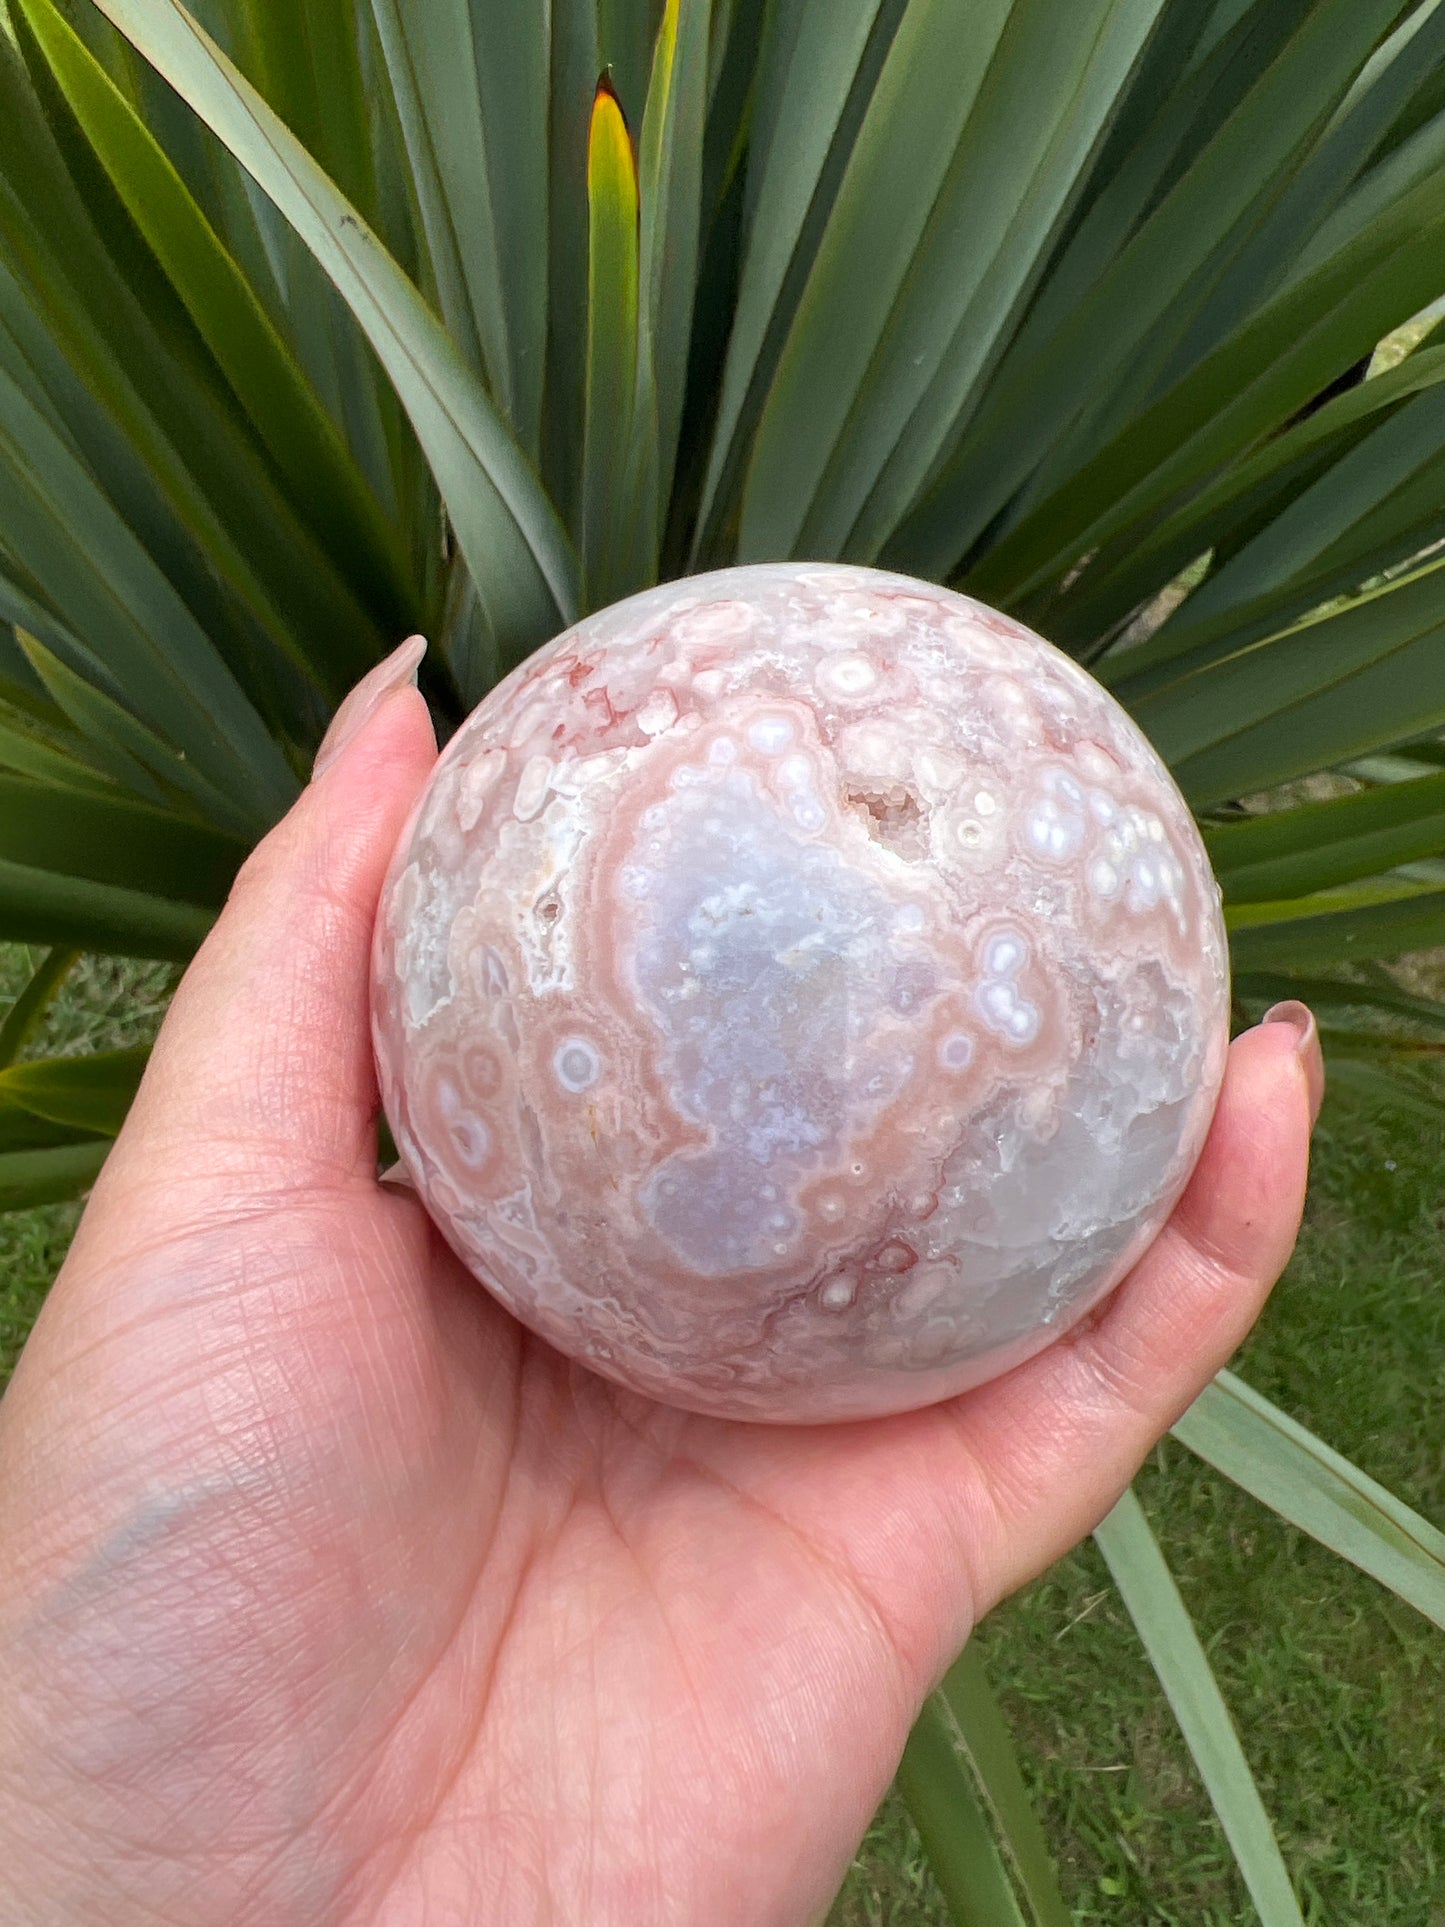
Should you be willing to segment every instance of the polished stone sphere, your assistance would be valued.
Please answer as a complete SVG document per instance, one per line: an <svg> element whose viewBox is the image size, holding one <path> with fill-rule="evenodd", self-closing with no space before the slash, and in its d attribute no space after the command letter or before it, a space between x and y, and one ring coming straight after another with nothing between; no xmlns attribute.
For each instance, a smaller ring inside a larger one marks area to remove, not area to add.
<svg viewBox="0 0 1445 1927"><path fill-rule="evenodd" d="M374 947L374 1034L385 1109L410 1180L461 1259L526 1325L598 1372L672 1404L728 1416L792 1422L868 1417L929 1403L1007 1370L1057 1337L1119 1282L1160 1229L1201 1151L1223 1073L1228 1023L1227 957L1216 886L1192 818L1159 759L1123 711L1080 667L1026 629L969 599L904 577L837 565L738 568L654 589L587 619L533 656L489 695L449 744L397 848L380 907Z"/></svg>

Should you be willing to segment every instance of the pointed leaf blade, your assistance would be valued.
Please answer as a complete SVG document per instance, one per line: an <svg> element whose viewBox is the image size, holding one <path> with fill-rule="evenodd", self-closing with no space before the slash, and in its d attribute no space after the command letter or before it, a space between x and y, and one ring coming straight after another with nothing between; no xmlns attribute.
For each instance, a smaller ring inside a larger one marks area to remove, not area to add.
<svg viewBox="0 0 1445 1927"><path fill-rule="evenodd" d="M104 1138L74 1144L0 1152L0 1213L62 1202L82 1196L93 1185L110 1150L112 1139Z"/></svg>
<svg viewBox="0 0 1445 1927"><path fill-rule="evenodd" d="M334 283L386 368L427 452L487 616L507 659L515 659L574 617L577 609L576 565L564 532L534 475L482 389L421 297L337 189L242 76L175 0L98 0L100 8L208 124L288 219Z"/></svg>
<svg viewBox="0 0 1445 1927"><path fill-rule="evenodd" d="M1222 1372L1171 1430L1184 1445L1270 1509L1366 1573L1445 1630L1445 1534L1231 1372Z"/></svg>
<svg viewBox="0 0 1445 1927"><path fill-rule="evenodd" d="M116 1136L122 1126L149 1057L150 1046L64 1058L30 1060L0 1069L0 1105L17 1106L48 1122L101 1135Z"/></svg>
<svg viewBox="0 0 1445 1927"><path fill-rule="evenodd" d="M1136 1496L1130 1489L1097 1529L1094 1535L1175 1714L1264 1927L1303 1927L1303 1919L1271 1825L1205 1650Z"/></svg>
<svg viewBox="0 0 1445 1927"><path fill-rule="evenodd" d="M640 413L639 377L645 354L640 335L639 230L640 212L638 163L621 104L605 76L593 102L588 161L589 252L586 414L583 463L582 540L589 606L602 608L638 586L645 568L637 544L655 544L655 511L645 536L637 524L647 514L637 495L639 449L656 425Z"/></svg>

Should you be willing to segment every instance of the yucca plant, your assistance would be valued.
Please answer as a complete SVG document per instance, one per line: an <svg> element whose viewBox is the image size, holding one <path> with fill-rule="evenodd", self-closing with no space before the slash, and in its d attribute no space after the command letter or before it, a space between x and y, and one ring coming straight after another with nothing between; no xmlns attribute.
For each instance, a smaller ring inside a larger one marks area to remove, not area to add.
<svg viewBox="0 0 1445 1927"><path fill-rule="evenodd" d="M204 935L246 850L295 796L331 709L354 678L412 628L434 639L425 688L444 731L511 665L587 607L696 568L793 556L877 561L955 584L1016 612L1091 665L1152 735L1199 814L1227 897L1241 1021L1288 994L1320 1009L1336 1087L1414 1102L1409 1061L1441 1048L1445 1006L1405 992L1383 961L1445 937L1445 343L1348 385L1381 336L1445 291L1445 8L1436 0L346 0L0 0L0 935L52 948L0 1031L0 1205L58 1200L88 1186L125 1111L144 1053L22 1060L35 1019L81 950L184 961ZM900 1781L959 1922L1061 1922L1067 1914L988 1680L967 1653L914 1732ZM1175 1428L1185 1446L1445 1627L1445 1536L1228 1373ZM1209 1665L1137 1500L1125 1498L1098 1540L1184 1731L1263 1922L1300 1921L1290 1882ZM1243 801L1324 771L1326 793L1262 812Z"/></svg>

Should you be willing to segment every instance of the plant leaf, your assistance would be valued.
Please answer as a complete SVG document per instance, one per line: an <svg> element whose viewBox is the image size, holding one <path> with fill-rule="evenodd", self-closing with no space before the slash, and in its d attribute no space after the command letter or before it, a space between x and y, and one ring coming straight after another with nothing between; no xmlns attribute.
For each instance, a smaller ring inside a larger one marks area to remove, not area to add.
<svg viewBox="0 0 1445 1927"><path fill-rule="evenodd" d="M986 1884L999 1885L997 1919L1032 1923L1032 1927L1065 1927L1069 1917L1042 1829L1031 1804L1005 1718L993 1693L982 1658L967 1645L924 1710L928 1725L910 1741L899 1782L924 1837L948 1825L948 1805L957 1800L965 1825L963 1837L951 1837L942 1850L948 1869L947 1894L957 1920L986 1922L995 1916L978 1910L976 1887L980 1870L971 1866L969 1842L980 1825L988 1847Z"/></svg>
<svg viewBox="0 0 1445 1927"><path fill-rule="evenodd" d="M825 217L888 45L888 28L901 10L876 0L795 0L795 4L769 6L764 20L749 147L743 259L700 512L694 559L707 549L745 462L748 439L783 343L785 327L822 234Z"/></svg>
<svg viewBox="0 0 1445 1927"><path fill-rule="evenodd" d="M176 0L96 0L102 10L205 120L290 221L337 287L391 376L430 462L504 660L516 659L576 615L576 565L564 532L523 457L473 375L413 286L317 165Z"/></svg>
<svg viewBox="0 0 1445 1927"><path fill-rule="evenodd" d="M707 109L711 0L666 0L656 46L643 123L639 165L640 229L639 284L640 335L646 344L656 405L655 449L645 456L656 469L658 503L668 500L676 459L687 374L700 240L702 163ZM661 535L661 507L653 507L658 526L652 554Z"/></svg>
<svg viewBox="0 0 1445 1927"><path fill-rule="evenodd" d="M12 692L0 681L0 767L64 788L100 799L114 798L122 793L118 785L99 768L91 746L69 725L63 715L40 717L11 700ZM146 782L140 771L145 793L158 798L160 789ZM0 596L0 615L4 612Z"/></svg>
<svg viewBox="0 0 1445 1927"><path fill-rule="evenodd" d="M137 226L149 243L287 483L293 500L309 509L327 552L343 556L366 595L401 627L417 614L401 547L332 423L258 299L159 144L49 0L18 0L76 116Z"/></svg>
<svg viewBox="0 0 1445 1927"><path fill-rule="evenodd" d="M580 527L581 454L584 428L589 237L587 167L591 116L598 77L605 64L599 49L597 0L551 0L551 103L549 138L548 276L549 300L543 430L543 474L552 497L574 530Z"/></svg>
<svg viewBox="0 0 1445 1927"><path fill-rule="evenodd" d="M840 435L914 256L1008 21L1012 0L914 0L905 10L865 114L755 433L744 492L738 552L741 562L784 558L798 550L827 460Z"/></svg>
<svg viewBox="0 0 1445 1927"><path fill-rule="evenodd" d="M113 1137L119 1133L150 1054L149 1045L131 1049L60 1058L30 1060L0 1069L0 1105L15 1106L51 1123Z"/></svg>
<svg viewBox="0 0 1445 1927"><path fill-rule="evenodd" d="M1076 586L1042 599L1036 617L1064 647L1102 635L1208 548L1233 553L1252 532L1268 525L1313 477L1323 473L1414 394L1445 381L1445 348L1422 348L1399 365L1340 394L1239 461L1231 462L1210 482L1136 540L1103 546L1080 574ZM1093 673L1110 688L1121 678L1135 677L1183 650L1176 640L1184 631L1167 623L1152 637L1098 663Z"/></svg>
<svg viewBox="0 0 1445 1927"><path fill-rule="evenodd" d="M11 861L211 908L221 906L250 844L127 797L98 798L0 772L0 855Z"/></svg>
<svg viewBox="0 0 1445 1927"><path fill-rule="evenodd" d="M858 379L829 389L831 414L819 414L820 395L796 397L806 412L806 434L817 446L816 490L795 542L802 553L870 559L876 555L932 473L950 437L970 412L1025 300L1041 276L1080 180L1159 16L1162 0L1085 0L1061 13L1052 0L1015 0L970 105L966 92L972 63L962 73L953 112L963 111L947 168L895 290L879 285L873 234L856 222L849 228L850 192L856 187L876 221L897 227L896 214L919 191L907 179L913 139L890 141L885 127L883 178L862 179L874 113L888 84L888 68L866 121L789 340L759 436L781 406L787 434L784 390L818 381L812 340L819 310L848 313L858 337ZM895 120L912 124L914 86L893 103ZM907 55L908 24L900 31L894 58ZM804 433L804 414L795 408L792 431ZM870 290L866 310L859 315L858 289ZM870 359L867 328L878 327ZM754 489L760 452L748 483Z"/></svg>
<svg viewBox="0 0 1445 1927"><path fill-rule="evenodd" d="M43 1148L0 1152L0 1212L21 1209L70 1200L90 1190L110 1149L112 1140L106 1138Z"/></svg>
<svg viewBox="0 0 1445 1927"><path fill-rule="evenodd" d="M1057 457L1060 438L1098 395L1111 395L1172 305L1205 292L1204 266L1273 201L1282 176L1298 163L1380 36L1402 9L1396 0L1324 0L1309 8L1236 107L1045 344L1009 359L946 472L898 540L896 560L923 573L947 574L1046 458L1053 457L1048 486L1023 520L977 568L977 592L991 602L1032 592L1116 531L1147 484L1152 504L1168 497L1153 468L1163 463L1173 493L1175 469L1204 474L1214 462L1212 442L1248 447L1260 431L1241 432L1240 416L1264 411L1273 426L1326 385L1351 358L1335 345L1369 326L1368 348L1401 313L1389 274L1377 274L1362 292L1357 276L1393 254L1419 209L1405 194L1392 217L1372 224L1373 251L1358 237L1342 250L1352 266L1340 293L1337 257L1263 311L1277 323L1267 347L1260 318L1250 322L1095 453L1098 437L1083 437L1066 475ZM1430 284L1424 256L1405 249L1394 265L1402 283ZM1195 396L1199 398L1198 447L1176 419ZM1349 297L1372 311L1369 324L1357 318ZM1295 342L1295 356L1277 356L1275 342ZM1218 410L1221 392L1233 397L1233 410ZM1272 405L1288 385L1289 400Z"/></svg>
<svg viewBox="0 0 1445 1927"><path fill-rule="evenodd" d="M539 454L547 306L547 134L551 52L547 8L533 5L490 7L470 0L372 0L397 100L447 331L489 383L492 395L530 458Z"/></svg>
<svg viewBox="0 0 1445 1927"><path fill-rule="evenodd" d="M183 750L175 749L120 704L21 629L14 632L25 657L58 707L75 726L110 775L144 798L170 803L181 801L200 811L224 834L254 841L256 820L238 811L225 792L198 770Z"/></svg>
<svg viewBox="0 0 1445 1927"><path fill-rule="evenodd" d="M1266 1007L1280 1001L1298 998L1317 1010L1332 1009L1367 1010L1409 1019L1432 1029L1445 1028L1445 1003L1404 991L1383 974L1366 982L1334 980L1303 976L1287 971L1249 971L1235 972L1231 988L1236 999Z"/></svg>
<svg viewBox="0 0 1445 1927"><path fill-rule="evenodd" d="M1438 642L1445 619L1445 561L1437 560L1327 614L1316 616L1218 661L1194 669L1185 661L1172 680L1133 698L1122 680L1114 687L1171 767L1196 809L1268 788L1423 734L1445 722L1445 663Z"/></svg>
<svg viewBox="0 0 1445 1927"><path fill-rule="evenodd" d="M976 1782L964 1766L954 1723L939 1694L929 1696L910 1734L897 1772L897 1784L916 1826L932 1871L955 1927L1030 1927L993 1834Z"/></svg>
<svg viewBox="0 0 1445 1927"><path fill-rule="evenodd" d="M1303 1920L1269 1820L1204 1648L1136 1496L1129 1489L1097 1529L1094 1535L1174 1712L1264 1927L1303 1927Z"/></svg>
<svg viewBox="0 0 1445 1927"><path fill-rule="evenodd" d="M594 100L588 162L589 255L586 417L583 463L582 542L589 606L600 609L642 585L649 536L655 554L656 513L640 499L638 457L656 420L639 424L640 380L648 356L640 335L639 282L639 186L636 156L619 101L605 77Z"/></svg>
<svg viewBox="0 0 1445 1927"><path fill-rule="evenodd" d="M11 941L56 945L172 961L188 961L214 922L214 913L201 907L89 880L55 874L0 858L0 931Z"/></svg>
<svg viewBox="0 0 1445 1927"><path fill-rule="evenodd" d="M1445 1535L1231 1372L1222 1371L1173 1428L1174 1437L1278 1515L1363 1571L1445 1630Z"/></svg>
<svg viewBox="0 0 1445 1927"><path fill-rule="evenodd" d="M1418 1082L1398 1074L1399 1068L1363 1061L1357 1057L1336 1055L1329 1063L1329 1079L1331 1092L1343 1092L1372 1108L1411 1118L1428 1128L1439 1130L1445 1118L1445 1106L1439 1094L1438 1080L1422 1091Z"/></svg>
<svg viewBox="0 0 1445 1927"><path fill-rule="evenodd" d="M68 443L5 372L0 368L0 517L9 541L43 580L60 618L77 637L104 636L108 676L125 687L145 723L184 755L199 780L227 800L233 819L262 831L283 812L295 795L295 781L274 741L204 632Z"/></svg>
<svg viewBox="0 0 1445 1927"><path fill-rule="evenodd" d="M31 73L6 42L0 43L0 360L22 391L79 450L101 491L117 506L262 714L294 728L311 692L297 689L293 665L334 699L382 651L392 618L366 606L348 579L350 558L328 556L296 505L287 499L273 464L170 283L114 192L26 27ZM312 696L311 737L319 736L325 705ZM43 119L35 90L43 85L50 122Z"/></svg>
<svg viewBox="0 0 1445 1927"><path fill-rule="evenodd" d="M1200 667L1286 626L1340 592L1356 589L1367 577L1417 556L1445 532L1445 456L1445 391L1432 386L1375 426L1314 480L1296 489L1280 511L1231 552L1150 640L1150 655L1162 663L1150 673L1143 663L1123 665L1128 687L1135 699L1171 674L1170 661Z"/></svg>
<svg viewBox="0 0 1445 1927"><path fill-rule="evenodd" d="M1231 959L1241 971L1287 968L1312 969L1324 965L1399 955L1407 951L1431 948L1445 943L1445 891L1437 888L1367 907L1319 915L1280 917L1231 932Z"/></svg>
<svg viewBox="0 0 1445 1927"><path fill-rule="evenodd" d="M13 1064L41 1016L58 991L77 960L79 953L73 949L54 948L43 956L12 1005L0 1028L0 1069Z"/></svg>
<svg viewBox="0 0 1445 1927"><path fill-rule="evenodd" d="M1203 830L1205 845L1229 905L1306 896L1445 851L1445 778L1444 774L1366 790L1347 796L1285 810L1267 811Z"/></svg>

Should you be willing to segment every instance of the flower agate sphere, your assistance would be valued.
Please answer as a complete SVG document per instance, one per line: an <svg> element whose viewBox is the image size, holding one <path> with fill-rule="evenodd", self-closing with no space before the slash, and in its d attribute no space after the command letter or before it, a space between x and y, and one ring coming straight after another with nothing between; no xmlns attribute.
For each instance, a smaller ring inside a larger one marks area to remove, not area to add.
<svg viewBox="0 0 1445 1927"><path fill-rule="evenodd" d="M403 1160L427 1207L465 1263L527 1326L604 1375L672 1403L722 1415L793 1422L864 1417L925 1404L994 1376L1043 1347L1110 1291L1157 1233L1199 1154L1223 1074L1229 993L1218 893L1191 818L1158 758L1112 698L1070 660L1024 628L963 597L905 578L847 566L739 567L650 591L586 620L528 660L486 699L449 745L396 851L380 909L374 952L374 1028L384 1101Z"/></svg>

